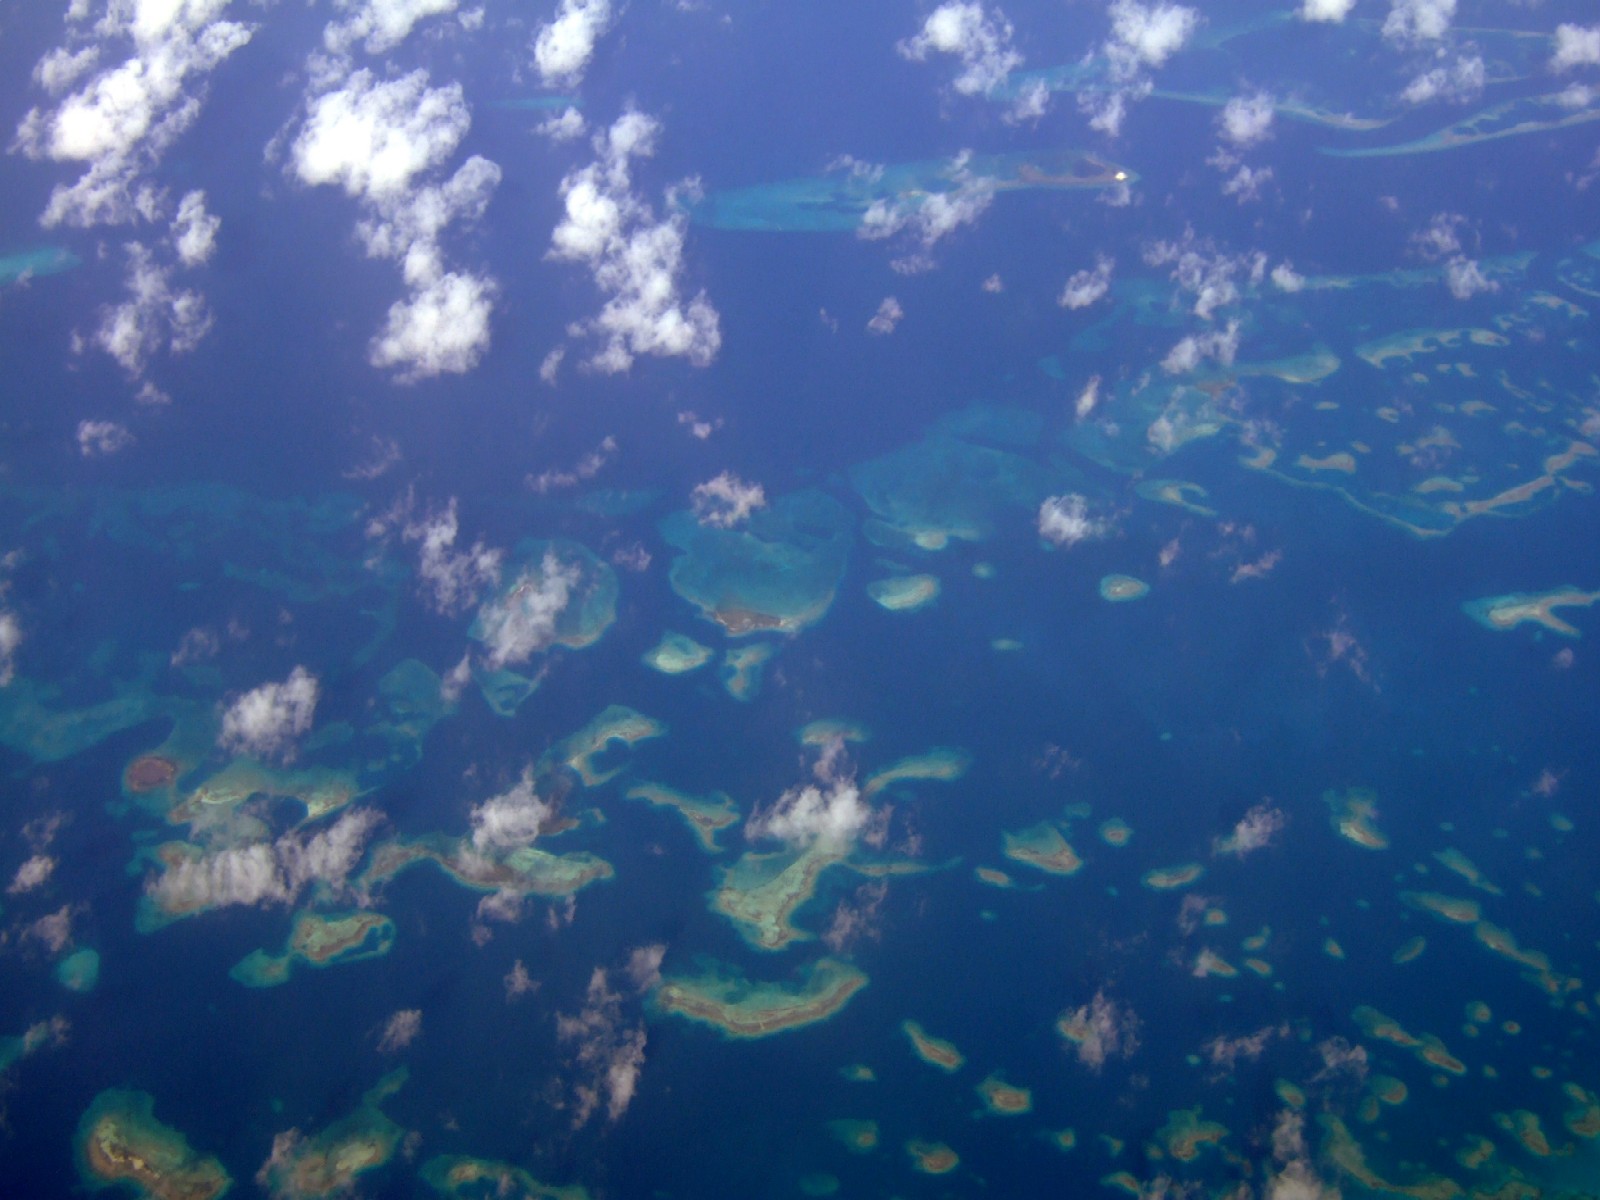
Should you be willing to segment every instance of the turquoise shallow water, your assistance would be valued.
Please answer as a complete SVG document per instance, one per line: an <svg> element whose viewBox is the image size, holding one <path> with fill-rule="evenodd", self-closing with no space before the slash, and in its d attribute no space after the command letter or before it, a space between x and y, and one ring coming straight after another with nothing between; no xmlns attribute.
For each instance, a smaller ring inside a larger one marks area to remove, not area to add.
<svg viewBox="0 0 1600 1200"><path fill-rule="evenodd" d="M607 16L582 75L535 86L538 14L442 6L390 41L333 27L368 6L183 16L238 43L182 83L195 109L115 164L131 205L38 224L83 161L20 135L2 194L0 451L0 1104L0 1193L321 1196L731 1196L1556 1197L1600 1194L1595 783L1598 231L1586 209L1600 68L1583 11L1464 9L1435 32L1395 30L1429 6L1357 7L1345 22L1126 3L1105 8L963 7L966 54L909 48L935 8L630 9ZM38 121L178 27L86 25L29 8L0 44L7 112ZM382 84L392 108L365 115L416 158L383 186L308 174L298 148L320 103ZM213 255L185 252L180 206L196 190L219 223ZM588 258L573 234L593 184L619 222ZM539 128L571 106L581 137ZM477 298L488 341L463 351ZM414 302L410 341L383 340Z"/></svg>

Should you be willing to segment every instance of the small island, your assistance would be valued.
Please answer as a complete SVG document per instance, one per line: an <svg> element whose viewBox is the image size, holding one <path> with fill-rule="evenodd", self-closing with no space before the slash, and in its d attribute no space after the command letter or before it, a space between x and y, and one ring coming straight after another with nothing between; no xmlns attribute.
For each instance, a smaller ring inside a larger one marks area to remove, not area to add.
<svg viewBox="0 0 1600 1200"><path fill-rule="evenodd" d="M665 978L653 993L652 1002L657 1011L715 1027L728 1039L755 1039L798 1029L828 1019L840 1012L854 994L867 985L868 977L852 965L824 957L803 970L796 983L753 983L731 968L713 968L701 976Z"/></svg>
<svg viewBox="0 0 1600 1200"><path fill-rule="evenodd" d="M948 1072L955 1072L965 1064L965 1056L950 1042L930 1035L915 1021L907 1020L902 1023L901 1029L910 1041L917 1056L924 1062Z"/></svg>
<svg viewBox="0 0 1600 1200"><path fill-rule="evenodd" d="M75 1145L79 1169L88 1188L99 1190L119 1185L130 1186L148 1200L214 1200L230 1191L232 1180L218 1159L194 1152L182 1133L160 1122L153 1113L154 1098L142 1091L109 1089L97 1095L80 1122Z"/></svg>

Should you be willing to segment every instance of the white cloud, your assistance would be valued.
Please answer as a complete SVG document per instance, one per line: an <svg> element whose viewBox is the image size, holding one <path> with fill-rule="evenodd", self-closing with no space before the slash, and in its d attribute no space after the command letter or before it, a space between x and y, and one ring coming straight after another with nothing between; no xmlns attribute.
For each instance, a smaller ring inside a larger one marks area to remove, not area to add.
<svg viewBox="0 0 1600 1200"><path fill-rule="evenodd" d="M1222 194L1234 196L1240 204L1258 199L1262 187L1274 177L1274 171L1272 167L1253 168L1244 164L1240 164L1233 175L1223 183Z"/></svg>
<svg viewBox="0 0 1600 1200"><path fill-rule="evenodd" d="M213 317L204 297L196 291L172 287L172 269L159 265L144 245L133 241L125 246L128 257L127 300L106 309L93 341L133 376L141 375L151 355L164 350L175 355L191 352L212 328Z"/></svg>
<svg viewBox="0 0 1600 1200"><path fill-rule="evenodd" d="M8 895L21 895L32 891L42 886L52 876L58 861L51 856L44 854L34 854L20 865L6 891Z"/></svg>
<svg viewBox="0 0 1600 1200"><path fill-rule="evenodd" d="M532 490L542 495L555 490L572 487L597 475L617 452L617 443L614 437L608 435L591 451L580 459L568 470L548 469L535 476L527 476L527 482Z"/></svg>
<svg viewBox="0 0 1600 1200"><path fill-rule="evenodd" d="M1437 259L1455 255L1462 251L1461 231L1466 225L1466 218L1459 214L1442 212L1435 215L1427 227L1411 236L1410 242L1413 248L1425 259Z"/></svg>
<svg viewBox="0 0 1600 1200"><path fill-rule="evenodd" d="M195 189L185 194L180 203L171 227L174 246L182 266L193 267L206 262L214 252L216 237L221 225L221 219L205 211L205 192Z"/></svg>
<svg viewBox="0 0 1600 1200"><path fill-rule="evenodd" d="M596 44L610 26L612 15L611 0L563 0L554 20L540 27L534 43L534 62L545 87L571 87L579 83L592 58Z"/></svg>
<svg viewBox="0 0 1600 1200"><path fill-rule="evenodd" d="M337 8L354 11L344 21L331 24L324 30L324 44L331 53L346 54L359 40L368 54L381 54L393 49L407 38L416 23L428 17L453 12L459 0L338 0Z"/></svg>
<svg viewBox="0 0 1600 1200"><path fill-rule="evenodd" d="M554 642L556 621L565 609L581 577L578 566L565 564L552 552L547 551L540 565L527 567L503 594L485 603L479 611L478 621L489 656L489 667L498 670L508 665L525 662Z"/></svg>
<svg viewBox="0 0 1600 1200"><path fill-rule="evenodd" d="M1145 68L1159 68L1185 45L1198 27L1200 17L1197 10L1165 0L1144 4L1137 0L1112 0L1108 12L1112 25L1111 36L1105 45L1104 52L1110 61L1114 78L1125 82L1135 77Z"/></svg>
<svg viewBox="0 0 1600 1200"><path fill-rule="evenodd" d="M22 936L25 940L39 941L51 955L58 954L72 941L73 910L70 905L64 904L61 908L37 919L23 929Z"/></svg>
<svg viewBox="0 0 1600 1200"><path fill-rule="evenodd" d="M80 453L86 458L113 454L132 444L134 440L132 433L123 425L115 422L102 420L81 420L77 427L76 435Z"/></svg>
<svg viewBox="0 0 1600 1200"><path fill-rule="evenodd" d="M1270 274L1270 279L1274 286L1287 293L1300 292L1305 286L1306 281L1304 276L1295 271L1291 264L1285 261L1274 267Z"/></svg>
<svg viewBox="0 0 1600 1200"><path fill-rule="evenodd" d="M1103 990L1098 990L1090 1004L1063 1014L1058 1023L1068 1040L1074 1044L1078 1060L1098 1072L1111 1057L1132 1055L1138 1048L1138 1018L1132 1009L1107 997Z"/></svg>
<svg viewBox="0 0 1600 1200"><path fill-rule="evenodd" d="M308 886L319 885L340 893L364 850L366 843L383 818L373 809L357 809L346 812L332 825L312 835L291 832L270 843L264 841L207 852L196 857L180 859L147 884L146 893L160 910L173 915L185 915L205 909L235 905L292 904Z"/></svg>
<svg viewBox="0 0 1600 1200"><path fill-rule="evenodd" d="M203 104L203 88L193 86L195 78L205 76L251 39L253 26L221 19L228 0L146 0L142 3L107 0L102 17L87 24L88 3L69 9L69 45L47 53L35 69L35 79L55 94L92 74L56 106L31 109L19 124L15 146L31 158L85 164L84 173L72 184L56 186L41 219L46 226L128 223L150 212L157 199L142 178L198 116ZM94 70L122 42L131 43L117 64Z"/></svg>
<svg viewBox="0 0 1600 1200"><path fill-rule="evenodd" d="M1586 27L1563 22L1557 28L1555 36L1555 48L1550 63L1550 70L1557 72L1562 72L1579 66L1600 65L1600 25Z"/></svg>
<svg viewBox="0 0 1600 1200"><path fill-rule="evenodd" d="M903 308L895 296L888 296L882 300L876 312L866 326L870 333L881 336L893 333L904 314Z"/></svg>
<svg viewBox="0 0 1600 1200"><path fill-rule="evenodd" d="M15 678L15 656L23 641L23 636L20 624L15 613L7 610L0 610L0 687L8 686Z"/></svg>
<svg viewBox="0 0 1600 1200"><path fill-rule="evenodd" d="M1023 85L1018 91L1012 107L1003 116L1003 120L1015 124L1039 120L1049 111L1051 97L1051 88L1043 79L1034 79Z"/></svg>
<svg viewBox="0 0 1600 1200"><path fill-rule="evenodd" d="M1090 516L1088 499L1078 493L1050 497L1043 501L1038 512L1037 527L1040 536L1055 545L1069 547L1088 539L1104 537L1110 530L1109 521Z"/></svg>
<svg viewBox="0 0 1600 1200"><path fill-rule="evenodd" d="M1010 72L1022 63L1022 56L1010 46L1013 29L1009 21L997 10L992 14L986 13L982 3L952 0L934 10L927 18L921 31L913 37L899 42L896 49L904 58L923 62L931 52L959 57L963 68L954 82L955 89L965 95L984 95L1003 84Z"/></svg>
<svg viewBox="0 0 1600 1200"><path fill-rule="evenodd" d="M1232 832L1225 838L1216 839L1213 844L1213 855L1230 854L1241 857L1270 845L1272 839L1286 827L1287 819L1283 812L1266 804L1258 804L1250 809L1237 823Z"/></svg>
<svg viewBox="0 0 1600 1200"><path fill-rule="evenodd" d="M470 814L471 836L474 849L481 853L501 853L532 845L553 812L552 806L536 794L532 768L528 767L514 787L473 807Z"/></svg>
<svg viewBox="0 0 1600 1200"><path fill-rule="evenodd" d="M587 124L577 107L568 106L559 114L547 118L536 127L537 132L558 143L574 140L587 132Z"/></svg>
<svg viewBox="0 0 1600 1200"><path fill-rule="evenodd" d="M598 287L609 297L597 317L568 327L575 336L587 333L601 337L604 346L589 359L589 366L606 373L626 372L639 354L686 357L694 366L708 366L722 345L718 315L703 291L685 304L678 295L688 220L680 211L658 221L651 207L631 191L630 160L651 154L661 125L652 118L630 109L594 140L600 160L565 176L560 187L565 215L553 232L550 258L587 264Z"/></svg>
<svg viewBox="0 0 1600 1200"><path fill-rule="evenodd" d="M1455 103L1467 101L1482 92L1486 79L1486 71L1483 59L1477 55L1461 55L1450 65L1437 67L1422 73L1413 79L1401 93L1401 100L1414 105L1440 100Z"/></svg>
<svg viewBox="0 0 1600 1200"><path fill-rule="evenodd" d="M1221 111L1219 121L1224 138L1236 147L1242 148L1254 145L1270 136L1275 110L1275 99L1265 91L1231 98Z"/></svg>
<svg viewBox="0 0 1600 1200"><path fill-rule="evenodd" d="M695 486L691 493L691 507L700 524L725 529L732 528L746 521L752 512L765 506L767 502L762 485L744 481L725 470L713 479Z"/></svg>
<svg viewBox="0 0 1600 1200"><path fill-rule="evenodd" d="M1224 329L1184 337L1172 349L1160 365L1169 373L1178 374L1194 370L1205 360L1214 360L1225 366L1234 362L1240 339L1240 323L1237 319L1229 321Z"/></svg>
<svg viewBox="0 0 1600 1200"><path fill-rule="evenodd" d="M1151 266L1172 265L1171 276L1183 290L1196 296L1192 312L1203 319L1210 320L1218 310L1236 302L1240 298L1239 277L1257 285L1265 277L1267 258L1261 251L1237 256L1222 253L1207 239L1197 238L1191 230L1186 230L1182 238L1174 241L1151 243L1144 252L1144 261Z"/></svg>
<svg viewBox="0 0 1600 1200"><path fill-rule="evenodd" d="M1459 300L1465 300L1479 294L1498 290L1498 283L1486 277L1477 262L1459 255L1445 264L1445 282L1452 296Z"/></svg>
<svg viewBox="0 0 1600 1200"><path fill-rule="evenodd" d="M1081 421L1087 418L1098 404L1100 387L1102 380L1100 375L1094 375L1088 381L1080 392L1075 402L1074 411L1076 420Z"/></svg>
<svg viewBox="0 0 1600 1200"><path fill-rule="evenodd" d="M1058 304L1068 309L1077 310L1090 306L1105 296L1109 292L1114 262L1111 258L1102 255L1097 257L1095 266L1091 269L1081 269L1070 277L1058 299Z"/></svg>
<svg viewBox="0 0 1600 1200"><path fill-rule="evenodd" d="M1341 23L1353 8L1356 0L1303 0L1299 13L1300 19L1311 22Z"/></svg>
<svg viewBox="0 0 1600 1200"><path fill-rule="evenodd" d="M380 82L366 69L348 74L308 101L305 120L291 148L293 173L305 184L337 186L363 203L367 213L356 229L369 255L399 261L410 294L390 307L384 329L372 340L369 358L379 368L399 367L404 381L473 369L490 343L489 325L496 288L491 278L446 269L439 242L446 227L459 220L480 220L502 175L497 163L471 155L445 183L419 186L420 178L442 165L457 149L471 123L460 84L432 87L424 69Z"/></svg>
<svg viewBox="0 0 1600 1200"><path fill-rule="evenodd" d="M770 807L758 808L745 824L745 837L752 841L767 839L780 840L795 848L805 848L819 843L839 853L846 852L859 837L875 845L883 837L886 812L875 812L863 799L845 757L843 739L835 739L826 746L812 770L817 782L798 785L783 793Z"/></svg>
<svg viewBox="0 0 1600 1200"><path fill-rule="evenodd" d="M265 757L286 756L293 748L293 742L311 728L319 691L318 679L302 666L295 666L284 683L268 682L239 696L224 713L218 744L229 752Z"/></svg>
<svg viewBox="0 0 1600 1200"><path fill-rule="evenodd" d="M1427 41L1436 41L1444 37L1449 31L1456 12L1458 0L1392 0L1391 9L1382 27L1382 34L1385 39L1401 45L1412 45Z"/></svg>
<svg viewBox="0 0 1600 1200"><path fill-rule="evenodd" d="M459 530L456 499L452 497L445 510L424 520L407 523L402 532L404 541L419 543L418 573L431 607L441 614L452 615L475 603L482 591L499 583L503 554L499 549L487 547L480 538L469 549L457 551L455 545Z"/></svg>
<svg viewBox="0 0 1600 1200"><path fill-rule="evenodd" d="M379 1040L378 1048L380 1053L391 1054L408 1047L421 1033L422 1013L421 1009L402 1009L392 1014L385 1024Z"/></svg>
<svg viewBox="0 0 1600 1200"><path fill-rule="evenodd" d="M1305 1115L1295 1110L1286 1108L1279 1113L1272 1134L1273 1157L1281 1166L1277 1172L1269 1174L1264 1200L1342 1200L1340 1191L1336 1186L1320 1181L1310 1163L1303 1130Z"/></svg>

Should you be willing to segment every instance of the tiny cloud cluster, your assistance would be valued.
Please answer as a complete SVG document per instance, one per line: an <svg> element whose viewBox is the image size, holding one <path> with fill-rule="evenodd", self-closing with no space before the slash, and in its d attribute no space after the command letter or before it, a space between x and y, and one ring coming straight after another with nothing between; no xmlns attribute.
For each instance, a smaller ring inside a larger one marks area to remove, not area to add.
<svg viewBox="0 0 1600 1200"><path fill-rule="evenodd" d="M77 427L76 436L80 454L85 457L94 457L114 454L132 444L135 439L126 426L116 422L101 420L81 420Z"/></svg>
<svg viewBox="0 0 1600 1200"><path fill-rule="evenodd" d="M885 336L893 332L904 315L904 310L897 298L892 295L883 299L867 326L869 333L878 336Z"/></svg>
<svg viewBox="0 0 1600 1200"><path fill-rule="evenodd" d="M1401 99L1406 103L1417 105L1438 101L1458 103L1472 99L1483 90L1486 80L1486 66L1481 56L1464 54L1457 57L1454 62L1433 68L1416 76L1401 93Z"/></svg>
<svg viewBox="0 0 1600 1200"><path fill-rule="evenodd" d="M1128 1057L1137 1050L1139 1021L1132 1009L1111 999L1101 990L1097 990L1092 1002L1062 1015L1059 1024L1075 1047L1078 1060L1098 1072L1111 1057Z"/></svg>
<svg viewBox="0 0 1600 1200"><path fill-rule="evenodd" d="M1301 19L1309 22L1342 23L1354 6L1355 0L1303 0L1298 13Z"/></svg>
<svg viewBox="0 0 1600 1200"><path fill-rule="evenodd" d="M892 262L893 269L908 274L929 269L933 264L931 252L939 241L963 226L975 224L992 202L996 189L994 179L974 175L970 167L973 152L963 149L943 172L952 185L944 190L932 190L912 196L875 199L863 215L857 231L858 236L867 240L887 239L904 232L916 239L916 249Z"/></svg>
<svg viewBox="0 0 1600 1200"><path fill-rule="evenodd" d="M310 730L319 692L318 679L303 666L295 666L285 681L262 684L238 697L224 713L218 742L226 751L270 758L286 757L292 752L294 741Z"/></svg>
<svg viewBox="0 0 1600 1200"><path fill-rule="evenodd" d="M1090 516L1088 499L1079 493L1049 497L1043 501L1038 512L1037 527L1040 536L1055 545L1069 547L1086 540L1105 536L1109 529L1107 520Z"/></svg>
<svg viewBox="0 0 1600 1200"><path fill-rule="evenodd" d="M953 84L956 90L965 95L985 95L1004 84L1010 72L1022 64L1022 56L1010 46L1014 28L1001 12L986 13L981 2L948 2L933 10L916 36L898 42L897 50L905 58L921 63L931 52L952 55L960 58L962 69Z"/></svg>
<svg viewBox="0 0 1600 1200"><path fill-rule="evenodd" d="M394 1012L385 1024L378 1043L379 1053L392 1054L406 1048L420 1035L422 1023L422 1011L418 1009L405 1009Z"/></svg>
<svg viewBox="0 0 1600 1200"><path fill-rule="evenodd" d="M838 853L846 853L858 838L877 845L884 838L887 813L874 811L863 799L845 757L843 740L835 739L829 743L812 769L817 782L799 785L786 791L770 807L757 810L745 824L745 837L752 841L767 839L780 840L797 849L819 845Z"/></svg>
<svg viewBox="0 0 1600 1200"><path fill-rule="evenodd" d="M274 841L231 846L175 862L146 886L146 894L165 912L181 914L230 905L293 904L308 886L318 885L339 893L359 860L369 838L383 818L373 809L354 809L343 814L333 825L312 835L290 832Z"/></svg>
<svg viewBox="0 0 1600 1200"><path fill-rule="evenodd" d="M1181 374L1194 370L1204 361L1213 360L1225 366L1231 365L1236 355L1240 340L1240 322L1234 318L1222 329L1214 329L1202 334L1187 335L1179 341L1162 361L1162 369L1171 374Z"/></svg>
<svg viewBox="0 0 1600 1200"><path fill-rule="evenodd" d="M1241 858L1250 853L1268 846L1274 837L1284 829L1288 820L1282 811L1264 803L1253 807L1241 818L1229 836L1214 840L1213 853L1217 855L1231 854Z"/></svg>
<svg viewBox="0 0 1600 1200"><path fill-rule="evenodd" d="M499 582L503 552L487 546L479 539L467 550L455 550L459 530L456 499L452 497L445 510L421 521L407 523L402 532L404 541L419 543L419 575L427 601L434 610L445 615L455 614L475 603L483 590L494 587Z"/></svg>
<svg viewBox="0 0 1600 1200"><path fill-rule="evenodd" d="M432 87L426 70L383 79L342 59L321 64L305 104L304 120L291 148L291 171L309 186L337 186L364 206L357 233L369 256L399 261L409 294L389 308L385 325L369 346L369 360L378 368L398 368L403 381L470 370L487 350L495 286L489 277L446 269L439 239L449 224L481 218L502 176L497 163L473 154L444 182L421 184L455 152L470 126L470 112L460 84Z"/></svg>
<svg viewBox="0 0 1600 1200"><path fill-rule="evenodd" d="M1146 4L1136 0L1112 0L1108 12L1111 25L1110 35L1100 48L1107 62L1110 88L1103 91L1082 91L1076 96L1080 107L1090 118L1091 127L1112 137L1119 135L1129 101L1145 98L1153 87L1148 71L1159 68L1188 42L1201 20L1196 9L1164 0Z"/></svg>
<svg viewBox="0 0 1600 1200"><path fill-rule="evenodd" d="M571 87L580 82L593 56L597 42L609 28L613 15L610 0L563 0L554 19L540 28L534 43L534 63L544 87Z"/></svg>
<svg viewBox="0 0 1600 1200"><path fill-rule="evenodd" d="M604 1102L608 1120L618 1121L633 1100L645 1061L646 1035L644 1023L629 1024L623 1012L621 995L610 987L607 970L596 966L591 976L582 1010L576 1015L557 1015L557 1036L561 1042L575 1044L579 1078L574 1087L574 1128L583 1127ZM643 991L653 986L665 946L650 946L633 952L627 973L636 990Z"/></svg>
<svg viewBox="0 0 1600 1200"><path fill-rule="evenodd" d="M691 508L700 524L725 529L730 529L746 521L754 510L764 507L767 503L763 487L757 483L747 483L727 470L711 480L698 485L691 491Z"/></svg>
<svg viewBox="0 0 1600 1200"><path fill-rule="evenodd" d="M547 551L539 566L526 568L503 594L486 602L479 610L478 621L491 669L498 670L510 665L525 662L555 641L557 620L566 608L581 578L579 567L562 562L554 552Z"/></svg>
<svg viewBox="0 0 1600 1200"><path fill-rule="evenodd" d="M1462 231L1467 227L1466 219L1459 214L1438 213L1426 228L1413 235L1411 245L1420 256L1430 261L1442 261L1442 275L1445 285L1455 299L1465 300L1481 293L1496 291L1499 285L1485 275L1477 261L1466 255L1461 238Z"/></svg>
<svg viewBox="0 0 1600 1200"><path fill-rule="evenodd" d="M1071 311L1088 307L1104 297L1110 289L1114 260L1106 256L1097 256L1095 267L1076 271L1067 281L1057 303Z"/></svg>
<svg viewBox="0 0 1600 1200"><path fill-rule="evenodd" d="M336 0L336 7L351 14L342 21L331 24L324 29L324 45L333 54L346 55L359 41L367 54L385 54L404 41L418 22L430 17L448 14L455 11L459 0Z"/></svg>
<svg viewBox="0 0 1600 1200"><path fill-rule="evenodd" d="M1400 45L1411 45L1440 40L1449 32L1456 12L1458 0L1392 0L1391 9L1382 26L1382 35L1387 40Z"/></svg>
<svg viewBox="0 0 1600 1200"><path fill-rule="evenodd" d="M703 290L685 304L678 293L687 228L687 217L679 211L658 220L652 208L632 192L631 160L652 155L661 126L655 119L630 108L593 142L600 160L564 176L560 188L565 214L552 233L551 258L587 265L596 285L608 297L597 317L568 326L570 336L595 335L603 345L589 360L589 366L606 373L627 372L639 354L686 357L694 366L709 366L721 347L719 316Z"/></svg>
<svg viewBox="0 0 1600 1200"><path fill-rule="evenodd" d="M1143 257L1148 266L1172 266L1171 276L1181 289L1195 296L1192 312L1203 320L1211 320L1220 309L1235 303L1240 297L1240 279L1257 286L1265 276L1267 260L1265 253L1257 252L1241 255L1230 255L1219 251L1209 239L1197 238L1192 229L1186 229L1182 237L1172 241L1156 242L1146 247Z"/></svg>
<svg viewBox="0 0 1600 1200"><path fill-rule="evenodd" d="M20 623L14 613L8 610L0 610L0 687L8 686L15 678L15 656L23 641L23 636Z"/></svg>

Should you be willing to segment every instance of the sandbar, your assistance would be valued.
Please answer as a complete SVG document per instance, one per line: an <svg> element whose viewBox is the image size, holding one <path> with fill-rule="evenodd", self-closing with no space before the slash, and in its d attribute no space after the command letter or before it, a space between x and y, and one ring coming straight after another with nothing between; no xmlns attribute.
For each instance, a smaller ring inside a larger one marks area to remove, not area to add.
<svg viewBox="0 0 1600 1200"><path fill-rule="evenodd" d="M1102 578L1099 584L1099 594L1103 600L1115 603L1134 601L1145 597L1150 589L1147 583L1131 576L1120 574L1111 574Z"/></svg>
<svg viewBox="0 0 1600 1200"><path fill-rule="evenodd" d="M1170 867L1153 869L1144 874L1141 881L1145 887L1155 890L1173 890L1188 886L1202 877L1205 872L1204 865L1197 863L1188 863Z"/></svg>
<svg viewBox="0 0 1600 1200"><path fill-rule="evenodd" d="M919 610L934 602L940 594L941 586L938 578L930 574L892 577L868 583L866 590L870 598L881 607L892 612L907 612Z"/></svg>
<svg viewBox="0 0 1600 1200"><path fill-rule="evenodd" d="M1470 925L1478 923L1481 916L1481 907L1477 901L1429 892L1408 892L1401 892L1401 900L1410 906L1429 913L1439 919L1449 923Z"/></svg>
<svg viewBox="0 0 1600 1200"><path fill-rule="evenodd" d="M828 1019L840 1011L855 993L868 984L868 977L852 965L826 957L804 968L795 983L753 983L732 968L716 967L697 977L665 978L652 995L656 1010L713 1026L728 1039L753 1039L786 1032Z"/></svg>
<svg viewBox="0 0 1600 1200"><path fill-rule="evenodd" d="M284 951L276 956L260 950L254 951L229 971L235 981L250 987L276 986L288 981L295 966L303 964L317 969L384 956L392 949L396 936L396 926L383 914L364 910L325 915L304 910L296 914Z"/></svg>
<svg viewBox="0 0 1600 1200"><path fill-rule="evenodd" d="M878 1146L880 1139L879 1123L870 1119L859 1119L841 1118L828 1121L827 1128L832 1135L854 1153L863 1154L868 1153Z"/></svg>
<svg viewBox="0 0 1600 1200"><path fill-rule="evenodd" d="M1531 622L1561 636L1575 638L1581 636L1580 630L1555 614L1553 610L1560 607L1591 607L1600 597L1600 590L1588 592L1570 585L1564 585L1549 591L1537 593L1514 593L1464 602L1462 609L1478 623L1494 631L1508 631L1525 622Z"/></svg>
<svg viewBox="0 0 1600 1200"><path fill-rule="evenodd" d="M1324 792L1323 800L1331 809L1330 820L1334 830L1348 841L1369 850L1386 850L1390 841L1376 828L1377 802L1376 792L1362 788L1350 788L1342 794L1331 790Z"/></svg>
<svg viewBox="0 0 1600 1200"><path fill-rule="evenodd" d="M863 743L870 740L871 734L865 725L853 720L838 718L822 718L809 722L797 732L797 738L802 744L810 746L824 746L836 740L854 743Z"/></svg>
<svg viewBox="0 0 1600 1200"><path fill-rule="evenodd" d="M863 795L870 796L893 784L904 781L924 781L953 782L963 777L971 765L971 756L961 748L937 747L924 753L905 757L869 775L862 786Z"/></svg>
<svg viewBox="0 0 1600 1200"><path fill-rule="evenodd" d="M551 748L541 760L541 769L559 763L575 771L588 787L603 785L625 769L625 763L603 768L597 761L611 750L612 743L619 743L629 750L637 743L666 735L668 727L663 723L623 705L610 705L586 725Z"/></svg>
<svg viewBox="0 0 1600 1200"><path fill-rule="evenodd" d="M950 1042L930 1035L915 1021L905 1020L900 1027L911 1043L914 1051L921 1060L948 1072L955 1072L965 1064L965 1056Z"/></svg>
<svg viewBox="0 0 1600 1200"><path fill-rule="evenodd" d="M685 635L670 632L663 636L662 640L643 655L642 660L649 667L664 674L675 675L695 671L709 661L714 651Z"/></svg>
<svg viewBox="0 0 1600 1200"><path fill-rule="evenodd" d="M580 1185L557 1187L540 1182L524 1169L508 1163L459 1155L443 1155L428 1160L420 1170L421 1180L450 1200L486 1200L491 1197L516 1197L520 1200L588 1200L589 1193Z"/></svg>
<svg viewBox="0 0 1600 1200"><path fill-rule="evenodd" d="M976 1085L976 1090L989 1112L996 1115L1014 1116L1029 1113L1033 1108L1032 1094L1030 1089L1007 1084L998 1073L993 1073Z"/></svg>
<svg viewBox="0 0 1600 1200"><path fill-rule="evenodd" d="M1054 875L1072 875L1082 867L1083 861L1066 839L1055 823L1047 821L1014 833L1007 831L1002 832L1004 856Z"/></svg>
<svg viewBox="0 0 1600 1200"><path fill-rule="evenodd" d="M932 1175L943 1175L955 1170L959 1163L959 1157L953 1149L944 1143L912 1139L905 1144L905 1149L912 1159L914 1168L921 1173Z"/></svg>

